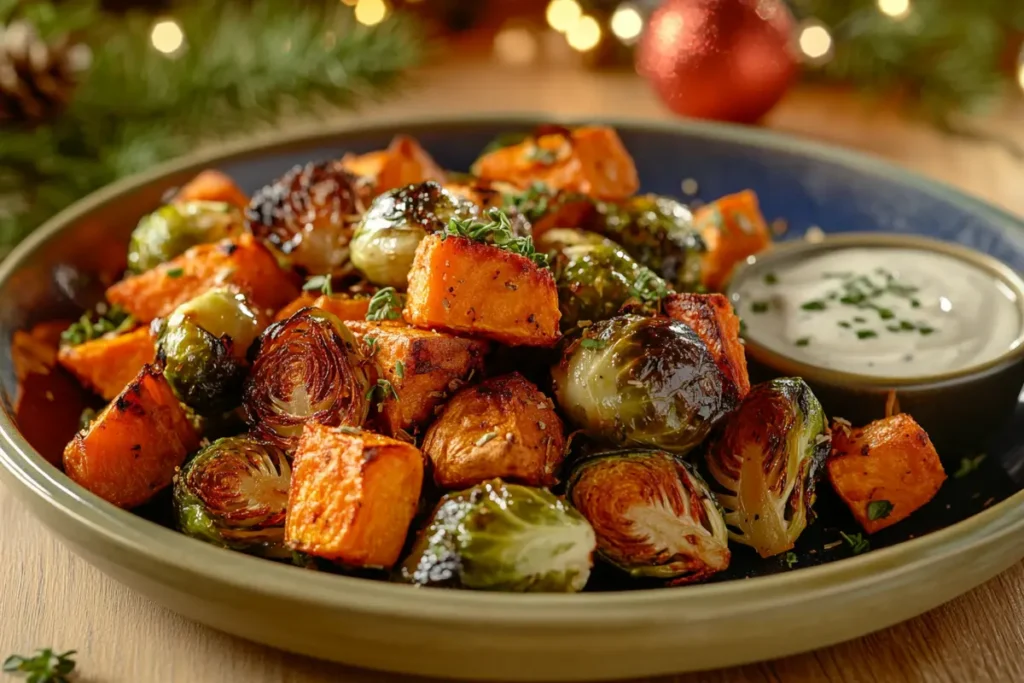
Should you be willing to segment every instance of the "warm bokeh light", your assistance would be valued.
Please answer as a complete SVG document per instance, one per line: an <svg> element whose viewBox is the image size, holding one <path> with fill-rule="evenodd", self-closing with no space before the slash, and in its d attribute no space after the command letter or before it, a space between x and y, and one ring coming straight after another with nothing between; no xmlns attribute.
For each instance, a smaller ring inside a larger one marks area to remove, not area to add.
<svg viewBox="0 0 1024 683"><path fill-rule="evenodd" d="M625 43L630 43L636 40L641 34L643 27L643 19L639 11L632 5L628 3L624 3L616 9L611 18L610 25L612 33Z"/></svg>
<svg viewBox="0 0 1024 683"><path fill-rule="evenodd" d="M911 8L911 4L910 0L877 0L878 9L884 14L895 19L901 19L905 18L910 14Z"/></svg>
<svg viewBox="0 0 1024 683"><path fill-rule="evenodd" d="M384 0L358 0L354 12L356 20L360 23L369 26L377 24L384 20L388 12L388 6Z"/></svg>
<svg viewBox="0 0 1024 683"><path fill-rule="evenodd" d="M353 6L353 7L357 4L358 0L341 0L342 4L344 4L348 6Z"/></svg>
<svg viewBox="0 0 1024 683"><path fill-rule="evenodd" d="M562 33L566 33L578 23L582 16L582 8L576 0L551 0L547 7L546 14L546 19L551 28Z"/></svg>
<svg viewBox="0 0 1024 683"><path fill-rule="evenodd" d="M801 52L812 62L824 62L831 53L833 43L832 36L825 25L815 20L808 20L801 28L798 41Z"/></svg>
<svg viewBox="0 0 1024 683"><path fill-rule="evenodd" d="M1024 89L1024 54L1023 52L1018 67L1017 77L1018 75L1018 83L1023 91Z"/></svg>
<svg viewBox="0 0 1024 683"><path fill-rule="evenodd" d="M567 42L574 49L581 52L589 51L598 45L601 39L602 32L599 24L594 18L588 15L583 15L575 25L571 27L567 33Z"/></svg>
<svg viewBox="0 0 1024 683"><path fill-rule="evenodd" d="M174 53L180 49L184 43L184 34L178 23L169 19L156 22L151 31L150 39L154 48L165 54L170 54Z"/></svg>
<svg viewBox="0 0 1024 683"><path fill-rule="evenodd" d="M502 28L495 37L493 47L494 53L497 59L505 64L518 65L524 65L533 62L537 56L538 48L537 39L531 31L523 27Z"/></svg>

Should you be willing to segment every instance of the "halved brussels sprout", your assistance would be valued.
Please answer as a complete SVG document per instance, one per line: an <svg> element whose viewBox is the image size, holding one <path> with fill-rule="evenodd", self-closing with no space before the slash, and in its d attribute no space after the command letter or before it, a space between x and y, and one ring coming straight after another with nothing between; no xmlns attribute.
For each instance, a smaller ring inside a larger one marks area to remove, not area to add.
<svg viewBox="0 0 1024 683"><path fill-rule="evenodd" d="M593 233L578 230L554 229L544 233L545 244L562 244L554 250L552 266L558 288L562 331L571 330L580 321L600 321L613 317L628 300L655 310L659 301L669 294L668 285L651 270L639 264L616 244Z"/></svg>
<svg viewBox="0 0 1024 683"><path fill-rule="evenodd" d="M292 316L269 327L252 349L252 368L244 390L243 406L254 436L274 444L287 453L293 453L306 421L314 421L325 425L361 427L368 415L372 395L369 363L352 334L336 316L318 308L304 308Z"/></svg>
<svg viewBox="0 0 1024 683"><path fill-rule="evenodd" d="M701 269L700 258L706 247L699 233L693 226L693 215L687 206L669 197L650 194L635 196L621 203L595 202L596 212L581 226L607 236L619 244L641 264L648 267L679 291L694 291L701 283Z"/></svg>
<svg viewBox="0 0 1024 683"><path fill-rule="evenodd" d="M574 592L582 590L588 580L596 541L591 525L573 508L544 489L508 484L495 479L442 498L426 528L421 531L411 552L399 569L399 580L425 586L444 586L471 589L517 592Z"/></svg>
<svg viewBox="0 0 1024 683"><path fill-rule="evenodd" d="M622 315L590 326L579 335L565 340L560 363L552 368L556 397L566 416L590 436L608 443L624 446L650 446L683 455L704 440L717 422L735 405L735 394L726 388L724 379L709 350L690 327L667 318Z"/></svg>
<svg viewBox="0 0 1024 683"><path fill-rule="evenodd" d="M370 189L368 182L346 171L340 161L327 161L294 167L280 178L255 193L245 214L247 229L254 235L266 241L288 256L290 263L309 274L349 275L351 271L349 260L349 245L354 229L369 201Z"/></svg>
<svg viewBox="0 0 1024 683"><path fill-rule="evenodd" d="M243 221L241 211L232 205L224 202L204 201L187 201L166 205L142 218L132 233L128 250L128 269L134 273L141 273L173 259L197 244L216 242L241 229Z"/></svg>
<svg viewBox="0 0 1024 683"><path fill-rule="evenodd" d="M731 539L754 548L763 557L773 556L793 549L796 540L809 522L819 471L830 450L830 434L822 407L805 382L798 378L782 378L755 386L726 422L720 434L707 451L706 460L717 497L724 509Z"/></svg>
<svg viewBox="0 0 1024 683"><path fill-rule="evenodd" d="M285 455L274 446L256 441L244 435L218 439L201 450L183 466L175 478L173 490L173 503L179 527L186 535L226 548L268 557L285 558L291 556L284 544L284 527L291 474L291 468Z"/></svg>
<svg viewBox="0 0 1024 683"><path fill-rule="evenodd" d="M713 494L693 467L676 456L663 451L624 450L596 454L585 458L575 464L567 481L566 496L591 524L596 532L598 553L610 563L636 577L670 579L673 585L703 580L728 567L730 557L726 524Z"/></svg>
<svg viewBox="0 0 1024 683"><path fill-rule="evenodd" d="M351 245L351 261L367 279L378 285L404 288L417 246L428 234L442 230L452 218L463 220L476 216L479 212L475 204L446 190L436 182L430 181L416 185L412 185L386 192L375 199L357 227Z"/></svg>
<svg viewBox="0 0 1024 683"><path fill-rule="evenodd" d="M213 415L225 412L238 405L246 367L246 353L263 329L260 319L243 294L228 288L214 288L181 305L166 318L153 323L157 338L157 352L164 365L164 375L181 401L202 415Z"/></svg>

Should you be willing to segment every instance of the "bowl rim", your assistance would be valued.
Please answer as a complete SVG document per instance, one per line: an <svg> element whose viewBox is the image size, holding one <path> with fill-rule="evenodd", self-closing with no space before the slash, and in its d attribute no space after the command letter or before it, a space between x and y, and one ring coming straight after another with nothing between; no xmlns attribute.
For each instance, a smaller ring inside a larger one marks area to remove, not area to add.
<svg viewBox="0 0 1024 683"><path fill-rule="evenodd" d="M1018 334L1008 349L994 358L945 372L899 377L865 374L828 368L770 348L750 333L744 336L745 348L761 361L787 375L809 377L838 386L861 386L877 388L928 387L983 375L995 368L1012 366L1024 357L1024 279L1011 267L994 257L961 244L916 234L868 232L845 232L814 241L796 240L777 244L771 249L749 258L733 272L724 292L734 304L739 298L738 286L745 280L761 270L815 254L854 248L872 248L885 247L910 248L943 254L971 265L1005 284L1016 296L1013 302L1020 316Z"/></svg>
<svg viewBox="0 0 1024 683"><path fill-rule="evenodd" d="M958 523L899 544L841 560L747 580L647 590L569 594L521 594L419 589L415 587L305 570L214 547L116 507L75 484L27 443L6 408L0 412L0 464L21 491L129 553L189 576L202 577L278 599L351 613L367 613L466 627L497 623L512 627L572 628L587 632L606 629L611 618L617 628L663 622L670 612L690 621L744 615L842 593L849 595L883 581L897 581L945 557L1010 539L1024 532L1024 490ZM871 156L780 133L722 123L580 116L525 112L466 115L380 117L370 122L322 122L218 145L159 165L106 186L56 214L16 247L0 265L0 286L4 285L33 252L79 219L137 189L169 175L285 151L329 145L366 135L457 129L473 125L534 126L540 121L576 125L598 122L620 129L685 135L798 155L901 183L981 215L1010 238L1024 245L1024 222L1002 209Z"/></svg>

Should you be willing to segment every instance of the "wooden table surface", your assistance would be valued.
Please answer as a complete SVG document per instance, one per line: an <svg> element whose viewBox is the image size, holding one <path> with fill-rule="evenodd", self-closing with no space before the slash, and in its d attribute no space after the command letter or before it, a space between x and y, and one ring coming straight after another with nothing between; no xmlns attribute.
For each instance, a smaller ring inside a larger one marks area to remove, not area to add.
<svg viewBox="0 0 1024 683"><path fill-rule="evenodd" d="M92 683L250 682L302 681L356 683L375 681L398 683L424 680L380 674L324 663L255 645L186 621L111 580L58 544L4 489L0 487L0 515L5 530L0 539L0 653L26 653L39 646L79 650L80 681ZM646 683L777 683L781 681L862 683L891 682L1007 683L1024 679L1024 562L978 589L912 621L846 644L780 660L714 672L650 679ZM882 108L873 108L855 95L833 91L802 89L794 90L766 120L771 128L863 150L959 187L1024 216L1024 164L999 145L949 137ZM425 71L401 98L370 106L356 116L479 111L548 111L553 113L668 118L644 83L630 74L595 74L566 66L499 70L476 64ZM1024 143L1024 107L1019 100L983 122L986 128Z"/></svg>

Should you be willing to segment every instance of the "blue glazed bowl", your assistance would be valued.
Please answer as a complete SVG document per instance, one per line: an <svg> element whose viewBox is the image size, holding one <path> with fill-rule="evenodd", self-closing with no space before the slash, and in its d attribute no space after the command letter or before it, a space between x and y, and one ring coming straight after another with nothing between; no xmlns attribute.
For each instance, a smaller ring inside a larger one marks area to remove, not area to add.
<svg viewBox="0 0 1024 683"><path fill-rule="evenodd" d="M98 192L49 221L0 265L0 453L0 475L33 512L79 554L113 576L185 616L247 638L305 654L377 669L478 680L594 680L711 668L791 654L852 638L922 613L980 584L1024 557L1024 409L991 441L988 456L970 476L949 479L935 500L904 521L871 537L872 551L854 558L839 533L858 531L852 517L824 484L820 489L819 518L800 538L794 571L777 559L762 560L738 546L730 570L711 584L631 591L613 578L594 582L599 590L576 595L517 595L423 589L308 571L226 551L186 537L150 519L115 508L74 484L42 457L40 437L26 438L14 416L19 391L11 358L11 335L39 321L79 312L69 277L123 266L126 239L140 216L158 206L164 193L208 166L221 168L250 193L295 164L383 148L397 131L417 137L445 168L465 170L488 141L503 131L533 128L543 116L502 116L476 119L383 121L357 127L338 127L244 143L166 165ZM766 216L788 220L786 239L798 238L813 225L830 232L871 231L920 234L964 244L992 255L1018 271L1024 270L1024 225L1009 215L955 191L861 156L757 130L717 125L612 121L637 162L644 190L678 196L683 179L695 179L705 200L750 187L758 193Z"/></svg>

